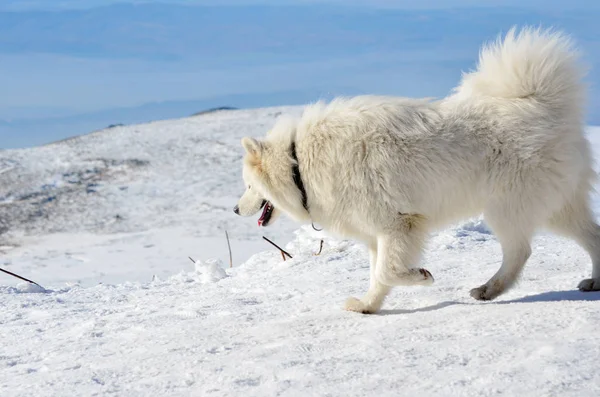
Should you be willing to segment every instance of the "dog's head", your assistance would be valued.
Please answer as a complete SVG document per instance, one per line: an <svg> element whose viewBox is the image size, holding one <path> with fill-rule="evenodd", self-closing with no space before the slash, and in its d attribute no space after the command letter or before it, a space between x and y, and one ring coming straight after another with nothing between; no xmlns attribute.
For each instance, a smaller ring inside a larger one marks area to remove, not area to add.
<svg viewBox="0 0 600 397"><path fill-rule="evenodd" d="M243 177L246 189L233 211L240 216L251 216L263 209L258 221L259 226L267 226L272 224L282 211L299 221L311 218L302 205L302 194L296 186L293 179L292 168L294 160L291 156L290 149L295 130L294 124L288 121L278 123L270 132L265 140L258 140L246 137L242 139L242 145L246 152L243 162Z"/></svg>
<svg viewBox="0 0 600 397"><path fill-rule="evenodd" d="M266 155L267 143L259 141L253 138L242 138L242 145L246 151L243 167L243 179L246 187L245 191L234 208L235 213L242 216L252 216L262 210L261 215L258 220L258 226L269 226L279 216L280 212L272 203L269 199L270 195L268 191L270 178L266 174L265 163L267 160Z"/></svg>

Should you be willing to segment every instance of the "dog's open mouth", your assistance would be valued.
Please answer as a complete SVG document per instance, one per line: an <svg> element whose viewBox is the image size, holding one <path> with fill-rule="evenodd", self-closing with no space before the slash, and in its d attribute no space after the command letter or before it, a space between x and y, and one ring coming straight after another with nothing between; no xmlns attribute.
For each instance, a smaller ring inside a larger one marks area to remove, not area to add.
<svg viewBox="0 0 600 397"><path fill-rule="evenodd" d="M267 226L271 218L274 208L274 206L268 201L264 200L262 205L261 207L263 210L261 215L259 219L258 220L258 225L261 226Z"/></svg>

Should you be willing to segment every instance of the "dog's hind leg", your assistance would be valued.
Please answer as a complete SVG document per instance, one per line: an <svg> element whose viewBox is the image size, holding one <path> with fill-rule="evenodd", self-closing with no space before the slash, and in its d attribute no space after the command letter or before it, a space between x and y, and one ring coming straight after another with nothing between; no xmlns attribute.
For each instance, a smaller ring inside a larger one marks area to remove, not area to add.
<svg viewBox="0 0 600 397"><path fill-rule="evenodd" d="M592 211L589 207L587 195L582 193L579 198L566 205L550 219L548 226L554 231L558 233L574 239L578 244L588 252L592 260L592 278L584 279L579 283L578 288L583 291L600 291L600 227L595 221Z"/></svg>
<svg viewBox="0 0 600 397"><path fill-rule="evenodd" d="M526 215L535 215L524 210L519 212L519 204L509 202L503 203L498 202L487 207L484 213L485 220L494 233L501 245L503 255L501 267L492 278L483 285L470 291L470 295L477 300L492 300L514 285L531 253L530 242L533 234L535 221Z"/></svg>
<svg viewBox="0 0 600 397"><path fill-rule="evenodd" d="M348 298L345 305L345 310L353 311L365 314L375 313L380 309L386 296L391 288L388 286L382 284L377 280L375 272L377 263L377 245L375 241L369 246L370 266L370 284L369 289L365 296L359 300L359 299L352 297Z"/></svg>
<svg viewBox="0 0 600 397"><path fill-rule="evenodd" d="M400 214L391 227L383 234L378 237L377 242L378 253L375 274L377 281L386 286L431 285L434 281L433 277L430 272L422 268L414 268L418 264L422 254L424 242L427 235L427 230L425 226L426 221L424 217L419 215Z"/></svg>

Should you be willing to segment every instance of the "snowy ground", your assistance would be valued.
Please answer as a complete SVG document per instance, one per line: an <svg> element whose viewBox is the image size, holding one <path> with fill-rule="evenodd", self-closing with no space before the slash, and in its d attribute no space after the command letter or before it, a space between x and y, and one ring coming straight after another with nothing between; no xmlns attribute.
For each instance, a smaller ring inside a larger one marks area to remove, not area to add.
<svg viewBox="0 0 600 397"><path fill-rule="evenodd" d="M229 396L304 396L308 395L359 396L435 395L440 396L600 396L599 294L576 292L575 285L592 271L589 257L572 242L543 233L535 238L532 256L519 285L495 302L481 303L470 299L468 290L484 282L498 269L501 253L497 242L480 221L467 221L432 236L424 263L437 280L432 287L396 288L379 315L366 316L341 310L347 296L362 296L368 285L368 257L362 245L325 236L322 255L315 256L322 235L305 226L293 237L294 224L285 221L273 229L255 230L255 219L242 220L229 211L241 189L239 138L244 135L262 135L278 111L297 111L297 107L233 112L110 130L53 146L0 153L0 217L4 220L0 266L38 281L49 290L43 292L0 273L0 396L124 395L129 396L204 395ZM227 259L224 229L231 233L236 267L220 271L209 258ZM295 259L283 261L279 253L260 240L261 232L283 243ZM590 137L600 158L600 129L590 129ZM91 167L87 161L93 158L109 159Z"/></svg>
<svg viewBox="0 0 600 397"><path fill-rule="evenodd" d="M258 230L255 219L243 219L233 214L232 209L244 189L241 173L242 148L239 140L246 135L263 136L281 112L296 114L302 110L296 107L217 112L190 118L115 128L37 148L0 151L0 254L0 265L12 271L25 273L40 283L75 282L88 286L101 282L150 281L154 275L168 277L189 264L188 256L203 258L216 257L229 262L225 233L229 231L236 266L269 246L261 239L262 233L283 244L290 240L297 225L285 220L274 228Z"/></svg>

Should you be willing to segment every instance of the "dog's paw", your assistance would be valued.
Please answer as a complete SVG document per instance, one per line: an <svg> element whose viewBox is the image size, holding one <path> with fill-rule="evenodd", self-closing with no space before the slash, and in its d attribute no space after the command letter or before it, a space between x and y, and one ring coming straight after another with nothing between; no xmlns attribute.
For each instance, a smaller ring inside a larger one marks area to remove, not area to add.
<svg viewBox="0 0 600 397"><path fill-rule="evenodd" d="M415 285L428 286L434 283L434 278L430 272L423 268L412 268L407 270L406 269L401 272L397 272L389 269L379 270L376 275L377 280L382 284L389 286L410 286Z"/></svg>
<svg viewBox="0 0 600 397"><path fill-rule="evenodd" d="M594 291L600 291L600 278L592 278L588 279L585 279L581 281L578 285L578 289L581 291L587 292Z"/></svg>
<svg viewBox="0 0 600 397"><path fill-rule="evenodd" d="M477 300L486 301L492 300L493 299L498 295L497 293L493 293L492 289L490 288L486 285L482 285L482 286L475 288L471 289L470 294L470 296Z"/></svg>
<svg viewBox="0 0 600 397"><path fill-rule="evenodd" d="M423 268L418 268L420 269L417 269L421 277L421 280L419 280L418 284L425 285L432 285L435 281L433 276L432 275L428 270Z"/></svg>
<svg viewBox="0 0 600 397"><path fill-rule="evenodd" d="M345 305L345 310L350 311L356 312L364 314L371 314L375 312L373 309L368 307L365 303L358 299L353 297L351 297L346 300Z"/></svg>

